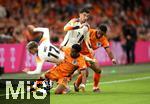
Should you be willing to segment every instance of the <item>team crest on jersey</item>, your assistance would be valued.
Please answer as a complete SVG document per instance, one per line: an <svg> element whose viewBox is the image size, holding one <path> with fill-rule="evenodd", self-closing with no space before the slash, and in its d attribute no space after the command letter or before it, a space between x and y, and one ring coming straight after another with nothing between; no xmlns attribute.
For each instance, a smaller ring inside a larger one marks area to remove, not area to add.
<svg viewBox="0 0 150 104"><path fill-rule="evenodd" d="M73 60L72 63L73 65L77 65L77 60Z"/></svg>
<svg viewBox="0 0 150 104"><path fill-rule="evenodd" d="M97 47L101 47L101 43L99 41L97 44Z"/></svg>

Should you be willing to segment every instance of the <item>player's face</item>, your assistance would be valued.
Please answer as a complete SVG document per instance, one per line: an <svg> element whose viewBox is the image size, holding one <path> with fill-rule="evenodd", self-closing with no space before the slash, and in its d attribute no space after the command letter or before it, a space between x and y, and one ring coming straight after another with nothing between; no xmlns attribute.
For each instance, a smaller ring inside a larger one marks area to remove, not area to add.
<svg viewBox="0 0 150 104"><path fill-rule="evenodd" d="M34 55L35 54L37 53L38 49L36 48L32 48L34 49L30 49L29 52Z"/></svg>
<svg viewBox="0 0 150 104"><path fill-rule="evenodd" d="M71 56L72 58L76 58L79 57L79 52L77 52L73 47L71 50Z"/></svg>
<svg viewBox="0 0 150 104"><path fill-rule="evenodd" d="M89 13L83 12L84 13L80 13L79 16L81 22L84 23L89 19Z"/></svg>
<svg viewBox="0 0 150 104"><path fill-rule="evenodd" d="M96 37L99 38L103 35L103 32L99 29L95 30L97 31Z"/></svg>

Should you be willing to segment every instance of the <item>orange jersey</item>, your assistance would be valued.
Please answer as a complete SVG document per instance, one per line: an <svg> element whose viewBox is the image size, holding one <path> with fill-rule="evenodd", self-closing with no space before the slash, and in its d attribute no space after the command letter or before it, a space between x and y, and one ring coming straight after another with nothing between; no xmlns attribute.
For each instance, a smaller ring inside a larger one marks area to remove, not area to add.
<svg viewBox="0 0 150 104"><path fill-rule="evenodd" d="M94 50L95 50L102 46L102 47L107 48L105 47L109 47L109 43L107 38L105 38L107 37L103 35L103 36L98 39L97 40L96 34L97 34L95 29L90 29L89 31L89 35L91 46L90 47ZM85 43L86 42L82 42L82 51L81 52L82 54L90 56L89 50L88 49Z"/></svg>
<svg viewBox="0 0 150 104"><path fill-rule="evenodd" d="M70 56L71 49L69 48L63 48L63 50L65 53L65 60L57 66L51 69L50 70L48 77L53 80L56 80L64 77L68 77L72 74L73 74L75 67L79 68L77 69L80 70L85 69L87 67L86 64L85 59L84 61L84 56L81 55L81 53L79 57L75 59Z"/></svg>

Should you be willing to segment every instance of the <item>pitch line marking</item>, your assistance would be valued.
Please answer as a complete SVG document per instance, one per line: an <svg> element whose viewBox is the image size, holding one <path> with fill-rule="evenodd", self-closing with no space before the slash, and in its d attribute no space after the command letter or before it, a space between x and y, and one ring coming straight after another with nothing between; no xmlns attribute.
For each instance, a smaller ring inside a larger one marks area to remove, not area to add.
<svg viewBox="0 0 150 104"><path fill-rule="evenodd" d="M112 81L102 82L99 84L108 84L121 83L128 82L137 81L141 80L150 79L150 76L146 76L148 77L143 77L133 78L122 80L116 80ZM86 85L88 86L94 84L92 83L87 83ZM7 94L1 94L0 96L5 96ZM26 92L22 92L20 93L24 93ZM72 87L74 86L69 86ZM14 94L16 94L15 92ZM11 94L10 93L10 95L11 95Z"/></svg>

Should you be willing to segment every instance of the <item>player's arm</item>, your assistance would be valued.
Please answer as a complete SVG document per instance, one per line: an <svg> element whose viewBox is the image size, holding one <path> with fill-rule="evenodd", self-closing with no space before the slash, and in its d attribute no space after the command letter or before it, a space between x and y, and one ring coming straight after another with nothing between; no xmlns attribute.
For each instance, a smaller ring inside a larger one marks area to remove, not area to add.
<svg viewBox="0 0 150 104"><path fill-rule="evenodd" d="M49 29L48 28L36 27L38 28L34 28L33 31L34 32L42 32L43 33L42 40L46 40L50 41L50 36Z"/></svg>
<svg viewBox="0 0 150 104"><path fill-rule="evenodd" d="M109 47L105 47L105 49L107 53L113 64L117 64L116 59L115 60L114 56Z"/></svg>
<svg viewBox="0 0 150 104"><path fill-rule="evenodd" d="M36 29L36 27L32 25L28 25L27 28L30 34L34 34L33 31L35 27Z"/></svg>
<svg viewBox="0 0 150 104"><path fill-rule="evenodd" d="M87 47L89 51L92 55L94 55L94 51L91 47L91 43L89 39L86 39L84 40Z"/></svg>
<svg viewBox="0 0 150 104"><path fill-rule="evenodd" d="M44 61L44 60L39 59L39 57L36 57L36 64L37 62L36 69L33 71L27 71L27 74L40 74L41 72Z"/></svg>
<svg viewBox="0 0 150 104"><path fill-rule="evenodd" d="M90 33L89 28L86 24L85 27L86 25L88 30L86 30L86 34L84 40L86 45L88 49L91 54L94 54L94 50L91 48L90 35Z"/></svg>
<svg viewBox="0 0 150 104"><path fill-rule="evenodd" d="M62 48L64 45L65 47L68 42L70 38L70 34L67 33L64 38L63 42L60 44L60 48Z"/></svg>
<svg viewBox="0 0 150 104"><path fill-rule="evenodd" d="M92 63L95 63L96 61L96 59L92 59L87 56L84 56L85 61Z"/></svg>
<svg viewBox="0 0 150 104"><path fill-rule="evenodd" d="M64 31L66 31L78 29L81 27L79 26L73 26L73 25L76 20L74 19L70 20L64 27Z"/></svg>
<svg viewBox="0 0 150 104"><path fill-rule="evenodd" d="M117 64L117 62L113 54L110 49L109 42L107 38L108 37L103 36L101 40L102 46L105 50L107 53L113 64Z"/></svg>

